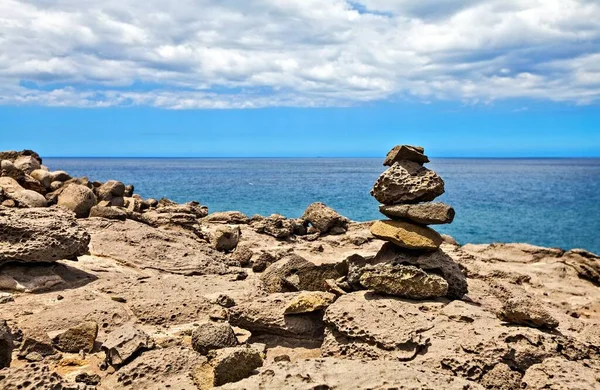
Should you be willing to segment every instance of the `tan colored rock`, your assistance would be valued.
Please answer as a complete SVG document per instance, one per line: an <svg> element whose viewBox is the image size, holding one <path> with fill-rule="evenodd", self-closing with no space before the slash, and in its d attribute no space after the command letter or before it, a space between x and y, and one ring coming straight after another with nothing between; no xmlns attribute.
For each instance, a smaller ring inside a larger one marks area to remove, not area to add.
<svg viewBox="0 0 600 390"><path fill-rule="evenodd" d="M333 209L320 202L315 202L307 207L302 216L301 219L306 220L322 234L333 232L338 234L346 231L349 220L341 215Z"/></svg>
<svg viewBox="0 0 600 390"><path fill-rule="evenodd" d="M98 324L94 321L85 321L53 337L52 341L55 347L62 352L77 353L81 351L90 352L94 349L94 345L98 334Z"/></svg>
<svg viewBox="0 0 600 390"><path fill-rule="evenodd" d="M96 189L96 192L98 200L104 200L111 201L113 197L123 197L125 190L125 185L121 182L114 180L109 180Z"/></svg>
<svg viewBox="0 0 600 390"><path fill-rule="evenodd" d="M238 342L232 327L227 323L206 322L201 324L192 331L192 345L193 349L203 355L207 354L212 350L236 346Z"/></svg>
<svg viewBox="0 0 600 390"><path fill-rule="evenodd" d="M33 156L27 156L23 155L15 159L13 163L15 167L28 174L29 174L35 170L40 169L41 165L40 161Z"/></svg>
<svg viewBox="0 0 600 390"><path fill-rule="evenodd" d="M9 367L12 359L12 352L14 347L13 342L12 333L5 320L0 320L0 369L7 367Z"/></svg>
<svg viewBox="0 0 600 390"><path fill-rule="evenodd" d="M444 181L434 172L414 162L404 160L395 163L389 168L378 178L371 191L371 195L375 197L381 204L390 205L401 203L430 201L444 193Z"/></svg>
<svg viewBox="0 0 600 390"><path fill-rule="evenodd" d="M427 227L417 225L407 222L387 220L385 221L377 221L371 227L370 231L377 238L394 243L400 247L408 249L421 250L437 250L443 241L439 233Z"/></svg>
<svg viewBox="0 0 600 390"><path fill-rule="evenodd" d="M325 264L317 265L297 255L290 255L270 265L261 276L261 280L266 291L270 293L281 292L286 292L306 290L311 291L327 291L327 286L325 282L328 279L337 279L344 275L335 264Z"/></svg>
<svg viewBox="0 0 600 390"><path fill-rule="evenodd" d="M295 314L308 313L326 309L331 304L335 301L336 297L334 294L328 292L318 291L304 291L292 299L292 300L285 309L284 314Z"/></svg>
<svg viewBox="0 0 600 390"><path fill-rule="evenodd" d="M113 366L119 366L126 363L128 361L137 353L143 350L152 348L153 344L149 336L141 330L136 328L132 325L125 325L110 333L106 340L103 343L102 348L105 352L105 358L107 363Z"/></svg>
<svg viewBox="0 0 600 390"><path fill-rule="evenodd" d="M388 152L383 164L385 166L392 166L396 162L404 160L412 161L421 164L428 163L429 161L428 157L424 153L424 148L419 146L403 145L398 145Z"/></svg>
<svg viewBox="0 0 600 390"><path fill-rule="evenodd" d="M446 295L448 291L448 284L445 279L440 276L432 274L428 274L424 271L416 267L400 265L393 266L389 264L379 264L377 265L368 267L364 270L360 279L360 283L365 287L375 292L395 296L412 299L424 299L442 297Z"/></svg>
<svg viewBox="0 0 600 390"><path fill-rule="evenodd" d="M52 181L52 176L49 172L42 169L36 169L30 173L30 176L36 180L47 189L49 189L51 185Z"/></svg>
<svg viewBox="0 0 600 390"><path fill-rule="evenodd" d="M449 205L439 202L425 202L427 203L394 205L381 205L379 209L381 213L392 219L409 220L415 223L423 225L438 224L448 224L453 221L455 214L454 209Z"/></svg>
<svg viewBox="0 0 600 390"><path fill-rule="evenodd" d="M249 347L233 347L218 350L214 352L207 363L201 364L192 375L199 390L206 390L229 383L237 382L252 375L255 370L263 365L263 359L259 350Z"/></svg>
<svg viewBox="0 0 600 390"><path fill-rule="evenodd" d="M513 297L506 300L498 314L498 318L506 322L513 324L529 326L539 328L543 328L552 329L557 327L559 323L543 306L539 301L529 298Z"/></svg>
<svg viewBox="0 0 600 390"><path fill-rule="evenodd" d="M57 205L61 207L65 208L74 212L78 218L84 218L88 217L92 207L96 205L97 201L96 197L91 189L83 185L75 184L70 184L64 187L58 197Z"/></svg>
<svg viewBox="0 0 600 390"><path fill-rule="evenodd" d="M216 222L232 224L248 224L249 220L248 216L238 211L229 211L225 212L215 212L208 215L204 217L203 221L208 222Z"/></svg>
<svg viewBox="0 0 600 390"><path fill-rule="evenodd" d="M124 210L114 207L108 207L97 205L90 209L89 218L95 217L109 219L119 220L123 221L127 218L127 214Z"/></svg>
<svg viewBox="0 0 600 390"><path fill-rule="evenodd" d="M211 235L211 242L214 248L219 251L224 252L230 252L234 250L237 246L240 239L241 233L239 226L229 225L224 225L222 226L218 226L215 231Z"/></svg>
<svg viewBox="0 0 600 390"><path fill-rule="evenodd" d="M600 388L600 366L597 362L590 367L590 365L582 362L569 361L563 358L552 357L530 367L526 372L522 380L522 388L536 390L543 390L584 389L595 390Z"/></svg>
<svg viewBox="0 0 600 390"><path fill-rule="evenodd" d="M67 173L67 172L58 170L60 171L54 171L50 172L51 176L51 181L54 182L56 181L65 182L72 179L72 176Z"/></svg>
<svg viewBox="0 0 600 390"><path fill-rule="evenodd" d="M44 207L48 204L46 198L41 194L34 191L25 189L14 179L10 177L0 177L0 188L3 188L4 196L17 202L20 207L35 208L40 207Z"/></svg>

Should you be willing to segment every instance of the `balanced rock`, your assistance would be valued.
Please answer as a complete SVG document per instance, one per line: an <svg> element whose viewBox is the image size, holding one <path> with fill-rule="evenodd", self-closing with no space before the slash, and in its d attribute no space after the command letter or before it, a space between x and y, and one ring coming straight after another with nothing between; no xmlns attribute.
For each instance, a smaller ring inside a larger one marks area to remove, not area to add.
<svg viewBox="0 0 600 390"><path fill-rule="evenodd" d="M96 322L92 321L86 321L67 330L55 336L52 340L56 348L62 352L77 353L81 351L90 352L93 350L98 332L98 326Z"/></svg>
<svg viewBox="0 0 600 390"><path fill-rule="evenodd" d="M233 347L237 345L238 341L232 328L228 323L204 322L192 331L192 345L193 349L203 355L206 355L211 350L229 347Z"/></svg>
<svg viewBox="0 0 600 390"><path fill-rule="evenodd" d="M426 201L430 201L444 193L444 182L436 173L424 167L418 163L406 160L399 161L401 162L396 162L379 177L370 193L381 203L388 205L400 203L410 203Z"/></svg>
<svg viewBox="0 0 600 390"><path fill-rule="evenodd" d="M97 201L96 197L91 189L83 185L77 184L70 184L64 187L58 197L57 205L61 207L65 208L74 212L78 218L84 218L88 217L92 207L96 205Z"/></svg>
<svg viewBox="0 0 600 390"><path fill-rule="evenodd" d="M58 208L12 209L0 207L0 253L0 265L4 262L14 261L31 262L54 262L61 259L72 259L87 253L90 236L77 222L72 213Z"/></svg>
<svg viewBox="0 0 600 390"><path fill-rule="evenodd" d="M3 190L4 196L18 203L19 207L35 208L40 207L44 207L47 205L47 201L45 197L36 191L28 190L24 188L14 179L10 177L0 177L0 186Z"/></svg>
<svg viewBox="0 0 600 390"><path fill-rule="evenodd" d="M12 359L12 352L14 347L12 335L10 329L7 324L5 320L0 320L0 369L7 367L9 367Z"/></svg>
<svg viewBox="0 0 600 390"><path fill-rule="evenodd" d="M370 231L376 237L393 243L402 248L417 250L436 250L441 244L443 240L439 233L431 229L424 226L416 225L408 222L387 220L385 221L377 221L371 227Z"/></svg>
<svg viewBox="0 0 600 390"><path fill-rule="evenodd" d="M331 208L320 202L315 202L308 206L308 207L300 218L307 221L318 230L321 235L329 232L336 233L344 233L347 229L348 219L344 217Z"/></svg>
<svg viewBox="0 0 600 390"><path fill-rule="evenodd" d="M378 265L368 267L364 270L360 279L360 283L365 287L375 292L395 296L412 299L424 299L442 297L446 295L448 290L448 284L445 279L440 276L433 274L429 274L419 268L412 266L399 265L393 266L389 264L376 264Z"/></svg>
<svg viewBox="0 0 600 390"><path fill-rule="evenodd" d="M430 161L426 155L424 155L424 148L419 146L402 145L398 145L389 151L383 164L385 166L392 166L396 162L404 160L412 161L420 164L427 163Z"/></svg>
<svg viewBox="0 0 600 390"><path fill-rule="evenodd" d="M392 219L401 219L409 220L418 224L424 225L437 224L448 224L452 222L456 213L453 208L445 203L437 202L425 202L427 203L413 204L381 205L379 209L381 213Z"/></svg>

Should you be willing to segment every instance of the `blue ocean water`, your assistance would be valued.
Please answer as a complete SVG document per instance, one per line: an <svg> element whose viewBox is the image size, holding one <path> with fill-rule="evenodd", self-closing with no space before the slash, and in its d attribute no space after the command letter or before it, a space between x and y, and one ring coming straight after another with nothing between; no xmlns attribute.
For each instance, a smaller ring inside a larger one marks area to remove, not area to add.
<svg viewBox="0 0 600 390"><path fill-rule="evenodd" d="M163 159L93 158L46 158L43 162L52 169L63 169L75 176L87 176L92 180L104 181L112 178L135 185L136 192L145 197L166 197L179 202L198 200L212 211L239 210L249 215L278 213L291 217L299 217L307 206L314 201L322 201L353 220L363 221L383 218L378 211L378 204L369 194L372 185L383 170L382 158L315 158L309 159L281 158L228 159L224 158ZM551 247L581 248L600 253L600 159L434 159L428 166L435 171L446 181L446 193L439 199L455 206L456 216L454 224L435 227L438 231L452 235L461 243L522 242Z"/></svg>

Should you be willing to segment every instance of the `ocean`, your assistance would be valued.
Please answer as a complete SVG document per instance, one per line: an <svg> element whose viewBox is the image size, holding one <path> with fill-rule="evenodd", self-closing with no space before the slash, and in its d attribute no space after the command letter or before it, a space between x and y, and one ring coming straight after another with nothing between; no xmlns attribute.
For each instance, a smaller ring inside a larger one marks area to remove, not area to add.
<svg viewBox="0 0 600 390"><path fill-rule="evenodd" d="M249 215L277 213L298 218L309 204L316 201L324 202L352 220L363 221L383 218L378 211L378 204L369 194L371 187L384 168L382 164L383 158L46 158L43 162L53 170L64 170L75 176L86 176L93 180L104 181L112 178L135 186L135 191L145 198L167 197L178 202L197 200L211 211L239 210ZM485 159L437 158L427 165L441 176L446 184L446 193L438 199L452 205L456 211L456 218L451 225L435 226L436 230L449 234L462 243L523 242L544 246L568 249L580 247L600 254L600 159Z"/></svg>

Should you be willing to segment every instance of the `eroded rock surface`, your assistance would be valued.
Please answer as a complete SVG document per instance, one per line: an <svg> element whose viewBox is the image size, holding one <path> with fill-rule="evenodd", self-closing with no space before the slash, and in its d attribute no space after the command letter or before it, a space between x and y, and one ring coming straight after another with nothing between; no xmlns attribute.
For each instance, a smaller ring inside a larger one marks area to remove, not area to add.
<svg viewBox="0 0 600 390"><path fill-rule="evenodd" d="M379 202L388 205L407 202L430 201L444 193L444 182L436 173L424 167L418 163L405 160L396 162L381 175L375 183L371 193Z"/></svg>

